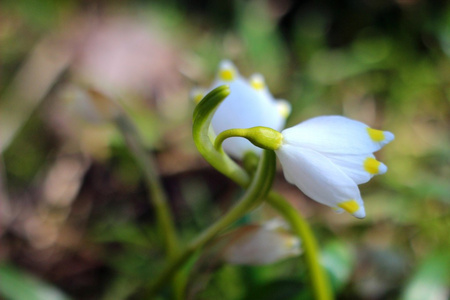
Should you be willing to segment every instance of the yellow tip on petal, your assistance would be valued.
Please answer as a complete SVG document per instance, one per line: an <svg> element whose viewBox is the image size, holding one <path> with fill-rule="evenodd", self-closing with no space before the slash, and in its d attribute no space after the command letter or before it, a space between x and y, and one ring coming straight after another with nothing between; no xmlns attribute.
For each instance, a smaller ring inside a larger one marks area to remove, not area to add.
<svg viewBox="0 0 450 300"><path fill-rule="evenodd" d="M374 142L380 142L384 140L385 138L384 132L380 130L373 129L368 127L367 130L370 137Z"/></svg>
<svg viewBox="0 0 450 300"><path fill-rule="evenodd" d="M222 69L224 70L220 70L219 75L220 79L224 81L231 81L235 79L235 74L234 70L230 69Z"/></svg>
<svg viewBox="0 0 450 300"><path fill-rule="evenodd" d="M291 112L291 107L290 103L284 100L278 100L277 103L277 108L279 113L282 117L286 119L290 114Z"/></svg>
<svg viewBox="0 0 450 300"><path fill-rule="evenodd" d="M285 240L285 247L289 249L295 248L300 246L300 240L297 238L293 236L287 236Z"/></svg>
<svg viewBox="0 0 450 300"><path fill-rule="evenodd" d="M202 94L199 94L195 95L193 99L196 104L197 104L203 99L204 95Z"/></svg>
<svg viewBox="0 0 450 300"><path fill-rule="evenodd" d="M353 199L349 199L351 200L345 201L343 202L338 204L338 206L351 214L352 214L359 210L359 204Z"/></svg>
<svg viewBox="0 0 450 300"><path fill-rule="evenodd" d="M371 157L368 157L364 162L364 169L369 173L374 175L379 173L380 172L379 168L380 168L381 163L375 159Z"/></svg>
<svg viewBox="0 0 450 300"><path fill-rule="evenodd" d="M204 98L206 91L204 89L200 88L195 88L191 91L190 95L190 99L196 104L197 104Z"/></svg>
<svg viewBox="0 0 450 300"><path fill-rule="evenodd" d="M261 90L265 88L266 87L264 79L262 75L258 74L254 74L250 79L250 84L253 88L257 90Z"/></svg>

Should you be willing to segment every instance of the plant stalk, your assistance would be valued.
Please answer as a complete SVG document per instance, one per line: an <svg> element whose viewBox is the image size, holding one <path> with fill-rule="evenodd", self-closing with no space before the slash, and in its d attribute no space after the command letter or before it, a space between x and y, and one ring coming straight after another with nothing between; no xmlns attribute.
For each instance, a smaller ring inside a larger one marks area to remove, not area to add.
<svg viewBox="0 0 450 300"><path fill-rule="evenodd" d="M234 207L221 218L188 244L188 246L171 261L169 263L150 288L147 294L150 298L154 296L178 270L182 266L201 248L206 244L211 241L214 237L247 213L258 204L260 204L267 195L271 187L276 169L275 159L275 155L273 151L264 151L254 177L247 191Z"/></svg>
<svg viewBox="0 0 450 300"><path fill-rule="evenodd" d="M323 268L320 264L319 250L317 242L311 229L307 222L302 217L299 211L294 208L284 197L274 192L270 192L266 200L268 203L282 215L284 219L288 221L292 229L301 239L304 251L305 260L311 275L311 281L316 300L328 300L333 299L333 296L327 276Z"/></svg>

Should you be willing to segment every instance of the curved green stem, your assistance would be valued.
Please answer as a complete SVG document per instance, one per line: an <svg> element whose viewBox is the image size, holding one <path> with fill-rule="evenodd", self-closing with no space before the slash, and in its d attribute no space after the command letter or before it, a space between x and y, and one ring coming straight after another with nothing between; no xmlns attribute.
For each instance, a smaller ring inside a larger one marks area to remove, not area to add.
<svg viewBox="0 0 450 300"><path fill-rule="evenodd" d="M238 137L247 138L248 129L230 129L222 132L216 137L214 143L214 147L216 151L223 151L222 149L222 145L225 140L226 139L232 137Z"/></svg>
<svg viewBox="0 0 450 300"><path fill-rule="evenodd" d="M304 256L311 274L311 280L314 292L317 300L328 300L333 299L333 296L327 276L319 262L319 249L315 238L309 225L301 216L299 211L294 208L291 204L280 195L274 192L270 192L266 201L284 217L284 219L288 221L292 229L301 239L304 251Z"/></svg>
<svg viewBox="0 0 450 300"><path fill-rule="evenodd" d="M255 174L251 183L245 194L233 208L221 218L191 242L188 245L183 251L176 256L162 272L150 288L147 296L153 297L177 271L183 265L192 257L194 253L214 238L219 233L246 214L250 210L255 206L261 203L268 193L272 184L276 168L275 159L275 155L273 151L264 151Z"/></svg>
<svg viewBox="0 0 450 300"><path fill-rule="evenodd" d="M232 137L238 137L245 138L258 147L269 150L276 150L282 145L283 137L281 133L273 129L267 127L259 126L243 129L232 129L226 130L220 133L216 138L214 143L214 147L217 151L221 151L222 144L225 139Z"/></svg>
<svg viewBox="0 0 450 300"><path fill-rule="evenodd" d="M206 95L196 107L194 111L193 124L193 138L197 148L201 154L213 167L226 176L234 180L238 185L246 187L250 182L250 177L242 168L222 151L217 151L214 146L213 142L215 139L214 133L210 125L212 118L220 103L229 95L230 91L228 86L224 85L215 89Z"/></svg>
<svg viewBox="0 0 450 300"><path fill-rule="evenodd" d="M134 126L134 125L124 113L118 113L114 120L125 140L129 149L134 157L138 165L143 172L146 184L150 193L149 197L155 209L157 226L160 236L163 237L166 252L169 257L173 257L177 251L178 247L177 235L168 204L167 199L158 175L156 164L153 159L145 150L138 133Z"/></svg>

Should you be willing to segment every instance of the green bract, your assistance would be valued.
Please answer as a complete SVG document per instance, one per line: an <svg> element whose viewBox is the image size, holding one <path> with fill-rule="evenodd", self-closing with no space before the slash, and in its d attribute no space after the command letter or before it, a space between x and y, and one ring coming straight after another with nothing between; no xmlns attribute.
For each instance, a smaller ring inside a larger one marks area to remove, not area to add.
<svg viewBox="0 0 450 300"><path fill-rule="evenodd" d="M230 94L230 90L227 84L214 89L205 96L195 108L193 116L193 138L197 148L203 157L216 169L242 186L247 186L250 181L248 174L236 163L227 155L222 151L215 150L214 143L215 136L211 129L211 120L220 103Z"/></svg>

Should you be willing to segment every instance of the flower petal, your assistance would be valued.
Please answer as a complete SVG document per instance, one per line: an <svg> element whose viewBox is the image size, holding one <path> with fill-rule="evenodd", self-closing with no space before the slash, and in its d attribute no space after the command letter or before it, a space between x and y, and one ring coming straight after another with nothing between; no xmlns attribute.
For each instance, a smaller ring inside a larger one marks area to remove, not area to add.
<svg viewBox="0 0 450 300"><path fill-rule="evenodd" d="M343 171L325 156L313 150L305 148L299 148L289 144L285 144L275 151L281 162L286 179L290 182L294 184L308 196L316 201L334 208L342 208L360 219L365 217L364 205L358 188L355 182Z"/></svg>
<svg viewBox="0 0 450 300"><path fill-rule="evenodd" d="M223 61L220 66L216 81L213 84L212 88L225 84L229 85L231 93L219 107L216 112L212 120L212 125L215 133L217 134L228 129L237 128L248 128L258 126L265 126L279 131L284 127L286 118L279 113L277 103L265 86L263 77L260 75L253 75L254 84L250 83L242 77L232 63L228 61ZM229 138L223 144L225 151L235 158L242 159L246 152L251 151L260 154L262 150L243 138Z"/></svg>
<svg viewBox="0 0 450 300"><path fill-rule="evenodd" d="M206 89L200 87L196 87L191 90L189 97L195 104L198 104L203 98L207 93Z"/></svg>
<svg viewBox="0 0 450 300"><path fill-rule="evenodd" d="M340 116L322 116L320 117L312 118L293 127L283 130L283 135L286 143L311 149L324 154L333 153L358 154L368 154L377 151L386 144L394 139L394 135L390 132L373 129L363 123Z"/></svg>
<svg viewBox="0 0 450 300"><path fill-rule="evenodd" d="M326 154L326 157L332 161L336 165L348 176L358 185L367 182L375 175L383 174L387 171L387 167L382 163L376 160L373 154L354 155L336 154Z"/></svg>
<svg viewBox="0 0 450 300"><path fill-rule="evenodd" d="M231 82L235 80L236 78L240 77L238 70L232 62L228 60L222 60L220 64L216 79L218 81L227 82Z"/></svg>
<svg viewBox="0 0 450 300"><path fill-rule="evenodd" d="M272 230L260 225L248 225L238 228L229 233L223 238L226 243L226 245L222 252L222 256L225 261L232 264L247 265L266 265L290 257L299 255L301 253L300 240L295 236L286 231L278 230Z"/></svg>
<svg viewBox="0 0 450 300"><path fill-rule="evenodd" d="M292 110L291 104L286 100L282 99L277 99L277 105L278 111L283 118L287 119L290 114Z"/></svg>

